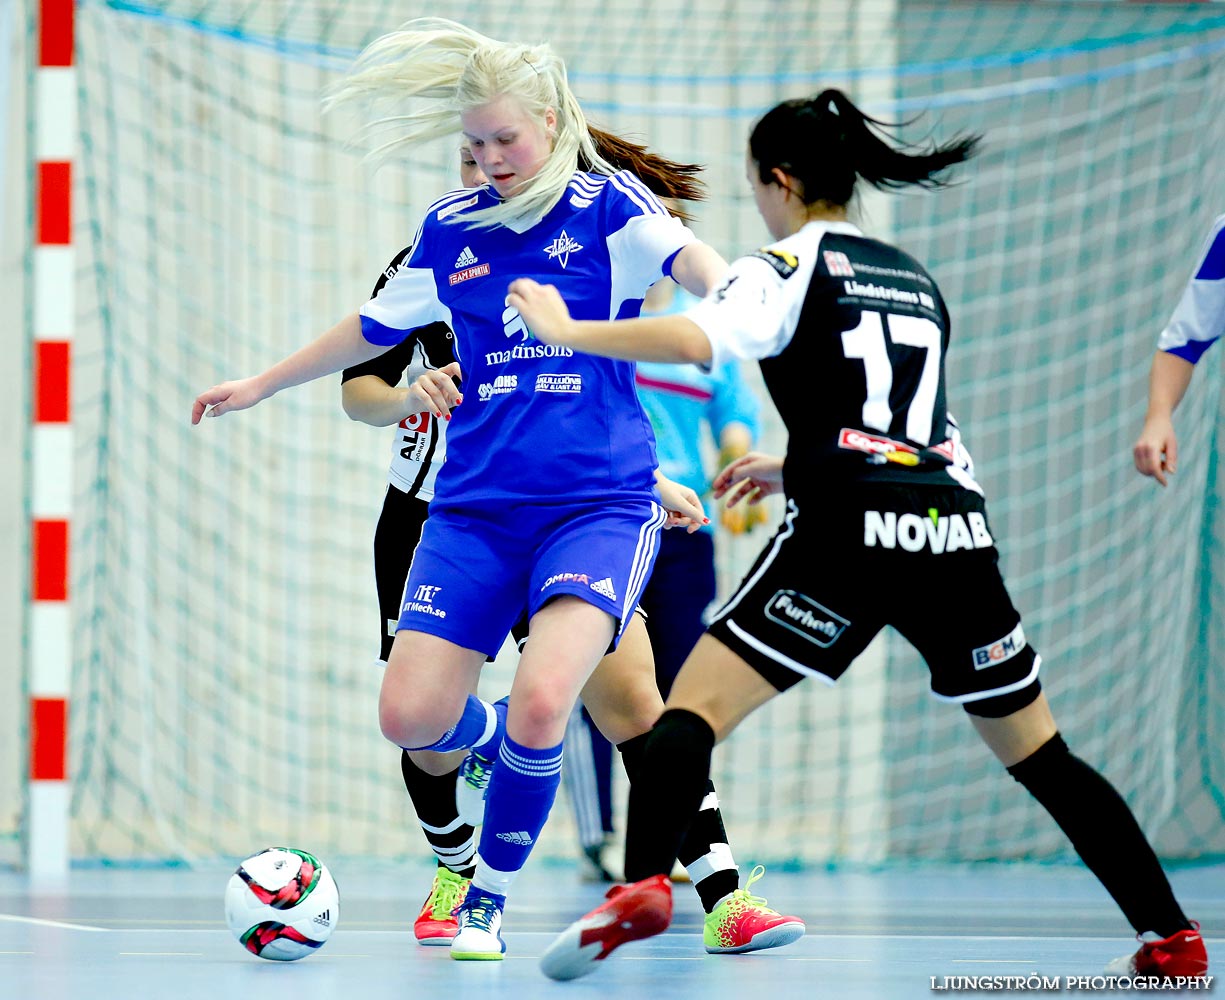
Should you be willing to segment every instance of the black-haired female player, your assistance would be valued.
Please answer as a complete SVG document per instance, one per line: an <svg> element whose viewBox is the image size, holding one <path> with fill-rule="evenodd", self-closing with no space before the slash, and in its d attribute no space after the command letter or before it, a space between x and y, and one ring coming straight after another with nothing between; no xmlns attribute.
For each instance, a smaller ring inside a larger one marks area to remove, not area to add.
<svg viewBox="0 0 1225 1000"><path fill-rule="evenodd" d="M1050 813L1138 931L1157 936L1110 969L1121 974L1202 975L1208 967L1203 940L1178 905L1157 859L1126 804L1104 777L1071 753L1057 729L1038 679L1039 657L1027 640L1002 579L981 490L947 434L944 362L951 324L940 291L921 264L897 248L864 236L846 217L859 178L878 188L942 185L944 170L972 156L979 137L963 138L922 151L884 141L881 126L837 90L777 105L756 124L749 140L747 173L759 211L776 243L735 262L721 287L686 314L620 322L573 322L557 290L522 279L512 284L510 299L539 340L609 357L713 365L731 357L759 359L764 380L790 434L786 459L749 455L725 469L717 483L722 491L784 492L788 502L784 522L686 662L648 742L641 780L631 790L626 866L629 885L557 938L541 962L546 974L562 980L585 974L619 944L662 931L671 920L670 872L677 845L700 801L714 745L755 709L809 675L833 684L884 625L892 625L920 651L929 665L935 697L962 705L985 742L1012 774Z"/></svg>

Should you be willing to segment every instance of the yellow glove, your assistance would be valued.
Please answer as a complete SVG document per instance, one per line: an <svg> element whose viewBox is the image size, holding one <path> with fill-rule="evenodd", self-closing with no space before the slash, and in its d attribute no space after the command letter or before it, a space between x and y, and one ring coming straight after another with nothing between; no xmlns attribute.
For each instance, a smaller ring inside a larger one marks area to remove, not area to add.
<svg viewBox="0 0 1225 1000"><path fill-rule="evenodd" d="M764 504L750 504L748 497L732 507L723 507L720 516L720 521L723 527L731 533L737 535L750 533L756 525L765 523L768 519L768 514ZM751 495L755 496L757 491Z"/></svg>

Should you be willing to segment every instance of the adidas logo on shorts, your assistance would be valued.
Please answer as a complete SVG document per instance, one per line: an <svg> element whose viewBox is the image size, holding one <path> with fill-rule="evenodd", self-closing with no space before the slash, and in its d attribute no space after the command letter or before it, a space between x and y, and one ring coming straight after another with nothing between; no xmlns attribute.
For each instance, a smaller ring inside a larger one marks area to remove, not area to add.
<svg viewBox="0 0 1225 1000"><path fill-rule="evenodd" d="M523 846L528 846L532 845L533 841L530 835L525 831L520 831L516 832L501 832L496 834L497 839L500 839L508 843Z"/></svg>
<svg viewBox="0 0 1225 1000"><path fill-rule="evenodd" d="M610 577L604 579L590 584L590 588L597 593L613 601L617 600L617 596Z"/></svg>
<svg viewBox="0 0 1225 1000"><path fill-rule="evenodd" d="M478 259L468 246L465 246L455 262L454 267L457 269L469 267L477 263Z"/></svg>

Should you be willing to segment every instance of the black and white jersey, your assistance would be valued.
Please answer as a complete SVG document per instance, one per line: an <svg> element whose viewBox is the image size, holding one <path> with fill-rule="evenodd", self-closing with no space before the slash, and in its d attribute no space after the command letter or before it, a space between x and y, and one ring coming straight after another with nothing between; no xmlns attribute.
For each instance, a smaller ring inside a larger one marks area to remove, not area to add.
<svg viewBox="0 0 1225 1000"><path fill-rule="evenodd" d="M397 427L389 470L389 483L400 491L427 501L433 499L436 474L445 457L446 447L445 421L438 421L429 410L406 417ZM342 371L342 383L361 376L374 375L390 386L413 380L426 370L439 368L456 361L453 333L446 324L439 322L415 330L401 342L378 357ZM395 257L381 275L371 296L377 295L412 252L411 245Z"/></svg>
<svg viewBox="0 0 1225 1000"><path fill-rule="evenodd" d="M735 261L720 288L684 314L704 330L712 345L712 367L733 358L758 360L766 386L790 435L784 474L787 495L797 495L832 482L873 481L947 485L954 481L978 492L959 441L951 440L946 405L944 363L951 323L939 290L922 265L899 249L864 236L853 224L840 222L811 222L794 235Z"/></svg>

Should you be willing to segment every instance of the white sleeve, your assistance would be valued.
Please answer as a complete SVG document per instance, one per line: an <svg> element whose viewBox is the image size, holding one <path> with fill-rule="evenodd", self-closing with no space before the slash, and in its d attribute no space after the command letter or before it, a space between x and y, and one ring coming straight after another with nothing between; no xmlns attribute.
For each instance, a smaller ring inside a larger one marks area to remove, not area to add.
<svg viewBox="0 0 1225 1000"><path fill-rule="evenodd" d="M1158 350L1177 355L1194 364L1211 345L1225 334L1225 215L1216 220L1192 276L1168 324L1159 336Z"/></svg>
<svg viewBox="0 0 1225 1000"><path fill-rule="evenodd" d="M381 289L378 294L359 309L363 336L371 343L389 345L401 342L410 331L438 321L450 323L450 310L439 301L434 274L419 253L421 245L418 241L418 246L410 258Z"/></svg>
<svg viewBox="0 0 1225 1000"><path fill-rule="evenodd" d="M785 348L792 338L808 282L794 272L785 275L761 255L764 251L734 260L723 283L705 299L682 314L703 329L710 342L712 351L711 370L730 360L758 360L776 355Z"/></svg>
<svg viewBox="0 0 1225 1000"><path fill-rule="evenodd" d="M670 272L671 262L678 252L697 238L679 219L672 217L642 182L627 171L608 178L605 189L607 199L605 243L608 249L611 270L610 319L617 318L623 301L642 299L648 287Z"/></svg>

